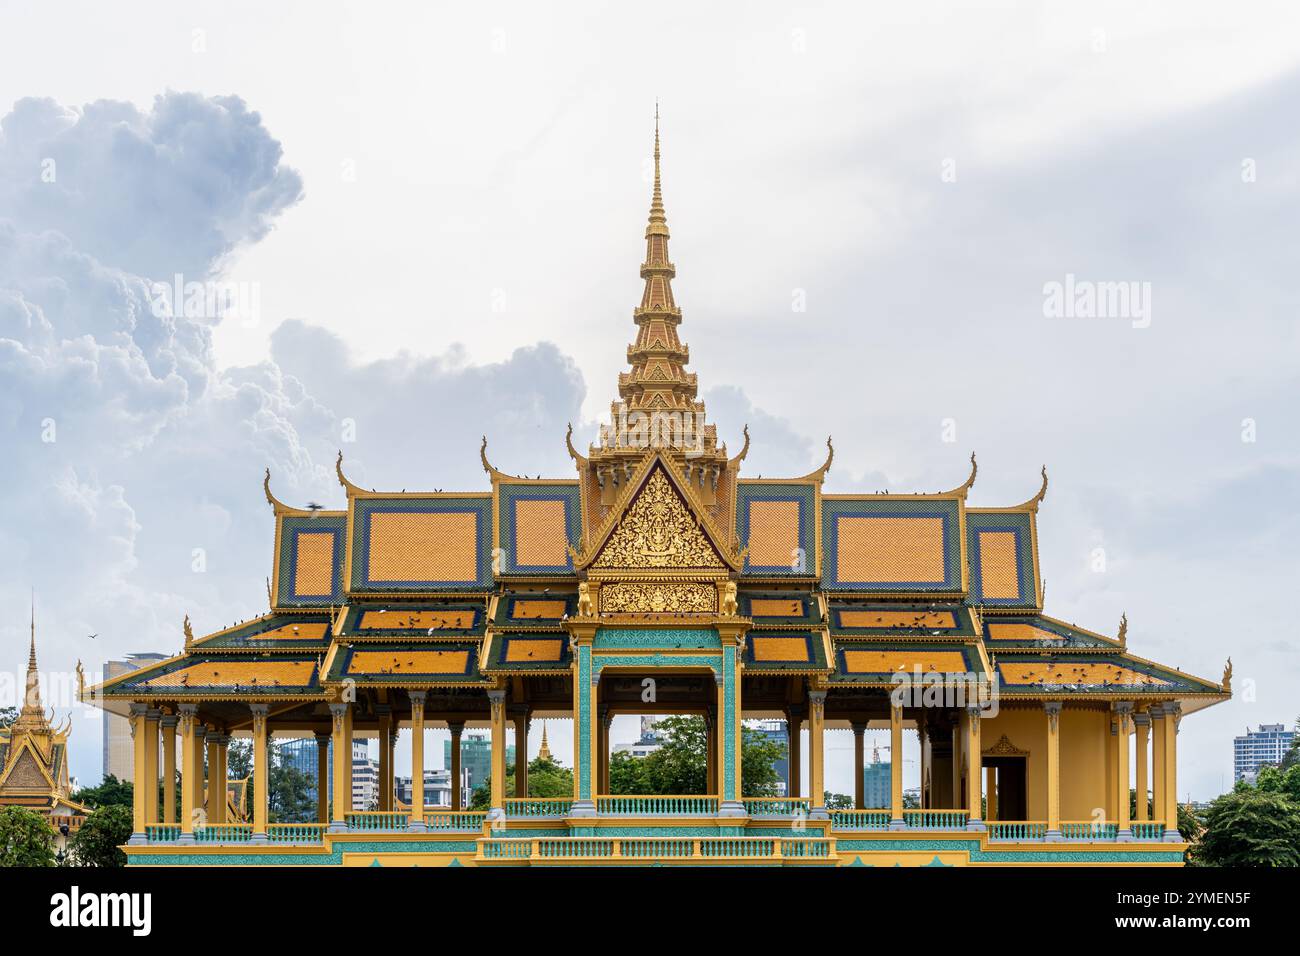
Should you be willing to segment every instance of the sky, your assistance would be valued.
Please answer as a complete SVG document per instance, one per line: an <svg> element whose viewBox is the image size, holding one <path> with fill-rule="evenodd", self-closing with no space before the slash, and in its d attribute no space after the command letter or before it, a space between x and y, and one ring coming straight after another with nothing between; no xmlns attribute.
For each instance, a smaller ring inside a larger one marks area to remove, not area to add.
<svg viewBox="0 0 1300 956"><path fill-rule="evenodd" d="M1110 635L1127 612L1131 651L1214 680L1233 656L1235 699L1182 721L1179 797L1210 798L1231 784L1231 737L1258 723L1293 722L1300 712L1300 650L1273 613L1295 591L1300 470L1297 200L1300 196L1300 10L1288 3L898 4L825 3L657 4L652 10L587 3L377 6L333 3L45 4L7 0L0 40L0 612L1 698L20 686L34 588L40 656L57 713L73 713L72 772L88 783L100 775L100 713L73 705L67 674L135 651L176 651L187 612L201 634L264 611L274 525L258 484L266 467L281 499L342 506L332 455L342 446L351 478L370 487L483 489L478 436L503 470L566 477L565 423L589 439L614 396L639 296L655 100L662 111L664 190L686 338L711 418L734 447L750 425L750 474L802 474L821 462L827 434L836 438L828 492L940 490L962 483L972 449L981 461L971 506L1013 505L1031 496L1045 463L1052 479L1038 522L1048 613ZM1052 309L1049 289L1120 284L1133 295L1124 309ZM159 307L155 283L216 283L241 294L226 306ZM827 785L851 793L849 736L831 736ZM570 735L555 732L549 743L567 761ZM615 741L636 733L629 717L615 725Z"/></svg>

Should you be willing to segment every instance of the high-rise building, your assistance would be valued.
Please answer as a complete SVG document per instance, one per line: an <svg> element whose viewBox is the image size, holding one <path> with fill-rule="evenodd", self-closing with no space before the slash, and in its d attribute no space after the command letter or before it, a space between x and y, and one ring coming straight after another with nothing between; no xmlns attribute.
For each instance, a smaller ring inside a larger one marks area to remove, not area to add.
<svg viewBox="0 0 1300 956"><path fill-rule="evenodd" d="M871 762L864 767L864 808L870 809L887 808L891 807L891 783L892 763L880 761L879 746L873 746Z"/></svg>
<svg viewBox="0 0 1300 956"><path fill-rule="evenodd" d="M475 789L491 783L491 739L486 733L467 733L461 737L461 761L462 783L464 787L462 806L467 806ZM444 740L444 769L450 770L451 762L451 740ZM514 766L515 756L515 749L513 745L507 745L505 763L508 771Z"/></svg>
<svg viewBox="0 0 1300 956"><path fill-rule="evenodd" d="M378 762L370 757L368 740L353 740L352 778L353 798L352 806L358 810L369 810L378 806L379 786Z"/></svg>
<svg viewBox="0 0 1300 956"><path fill-rule="evenodd" d="M1296 731L1287 728L1282 724L1262 724L1257 732L1247 729L1245 735L1234 737L1234 781L1247 777L1251 781L1262 766L1278 764L1292 747Z"/></svg>
<svg viewBox="0 0 1300 956"><path fill-rule="evenodd" d="M133 780L134 754L128 718L105 712L103 724L103 774L116 776L119 780ZM107 661L104 667L104 679L108 680L167 659L166 655L147 652L130 654L123 660Z"/></svg>

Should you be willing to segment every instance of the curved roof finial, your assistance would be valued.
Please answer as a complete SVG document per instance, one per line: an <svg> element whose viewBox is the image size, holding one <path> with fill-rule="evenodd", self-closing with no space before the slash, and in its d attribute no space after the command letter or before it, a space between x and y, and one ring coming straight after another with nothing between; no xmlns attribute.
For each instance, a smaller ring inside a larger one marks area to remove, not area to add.
<svg viewBox="0 0 1300 956"><path fill-rule="evenodd" d="M1041 486L1037 494L1019 506L1018 509L1026 509L1032 512L1036 513L1039 506L1045 498L1048 486L1048 477L1045 464L1041 471Z"/></svg>
<svg viewBox="0 0 1300 956"><path fill-rule="evenodd" d="M287 513L295 513L299 511L276 498L272 492L270 486L270 470L268 466L265 471L263 486L265 496L268 503L272 508L274 514L279 515Z"/></svg>
<svg viewBox="0 0 1300 956"><path fill-rule="evenodd" d="M1127 637L1128 623L1125 611L1121 617L1117 639L1119 645L1121 649L1127 649Z"/></svg>
<svg viewBox="0 0 1300 956"><path fill-rule="evenodd" d="M978 471L978 467L976 459L976 454L973 450L970 457L971 470L965 482L952 490L944 493L946 495L955 495L964 499L975 482Z"/></svg>
<svg viewBox="0 0 1300 956"><path fill-rule="evenodd" d="M365 490L350 481L344 474L342 468L343 454L340 448L337 455L336 464L336 473L339 483L345 490L350 497L355 493L361 493Z"/></svg>
<svg viewBox="0 0 1300 956"><path fill-rule="evenodd" d="M819 483L823 481L825 476L832 464L834 455L834 451L831 436L828 436L827 441L828 454L823 464L817 469L797 480L803 481L812 480Z"/></svg>
<svg viewBox="0 0 1300 956"><path fill-rule="evenodd" d="M501 480L519 480L518 476L513 476L500 471L493 466L489 461L486 454L487 442L486 436L483 436L480 451L480 457L483 468L488 474L493 482Z"/></svg>
<svg viewBox="0 0 1300 956"><path fill-rule="evenodd" d="M747 424L743 426L744 443L742 449L735 457L730 460L730 464L733 468L738 465L746 458L750 445L750 437Z"/></svg>
<svg viewBox="0 0 1300 956"><path fill-rule="evenodd" d="M194 642L194 635L190 619L187 612L183 620L184 648L188 651L192 646Z"/></svg>
<svg viewBox="0 0 1300 956"><path fill-rule="evenodd" d="M566 447L568 452L571 457L580 467L586 464L587 459L577 451L572 442L573 427L570 421L568 424L566 435Z"/></svg>

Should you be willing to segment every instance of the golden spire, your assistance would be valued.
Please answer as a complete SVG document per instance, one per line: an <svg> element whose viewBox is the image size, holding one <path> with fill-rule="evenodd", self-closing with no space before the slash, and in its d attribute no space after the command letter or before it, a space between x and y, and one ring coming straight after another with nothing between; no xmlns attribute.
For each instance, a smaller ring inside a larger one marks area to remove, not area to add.
<svg viewBox="0 0 1300 956"><path fill-rule="evenodd" d="M545 724L543 724L543 733L541 745L539 750L538 759L552 761L552 756L549 748L547 736L547 729Z"/></svg>
<svg viewBox="0 0 1300 956"><path fill-rule="evenodd" d="M15 725L31 726L35 724L43 726L46 722L40 691L35 639L34 593L33 589L31 608L29 659L27 668L24 701L20 712L20 716Z"/></svg>

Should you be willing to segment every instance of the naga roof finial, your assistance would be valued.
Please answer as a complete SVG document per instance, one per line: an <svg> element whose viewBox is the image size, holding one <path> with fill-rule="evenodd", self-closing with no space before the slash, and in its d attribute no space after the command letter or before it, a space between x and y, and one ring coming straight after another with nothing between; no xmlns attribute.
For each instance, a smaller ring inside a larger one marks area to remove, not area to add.
<svg viewBox="0 0 1300 956"><path fill-rule="evenodd" d="M571 422L567 424L566 440L566 447L570 456L580 467L586 463L587 459L578 452L572 442L573 427Z"/></svg>
<svg viewBox="0 0 1300 956"><path fill-rule="evenodd" d="M1045 498L1048 486L1048 477L1046 467L1044 464L1041 471L1041 486L1036 495L1020 505L1014 510L1026 510L1036 513L1039 506Z"/></svg>
<svg viewBox="0 0 1300 956"><path fill-rule="evenodd" d="M1117 639L1121 649L1127 649L1127 637L1128 623L1126 613L1122 613Z"/></svg>
<svg viewBox="0 0 1300 956"><path fill-rule="evenodd" d="M744 445L738 455L731 459L730 463L733 467L737 466L746 458L750 445L750 437L747 424L743 426Z"/></svg>
<svg viewBox="0 0 1300 956"><path fill-rule="evenodd" d="M1231 657L1229 656L1226 662L1221 683L1221 686L1224 693L1231 694L1231 682L1233 674L1233 666Z"/></svg>
<svg viewBox="0 0 1300 956"><path fill-rule="evenodd" d="M360 493L365 491L350 481L344 474L342 468L343 454L340 448L338 452L336 460L336 475L340 484L345 490L349 496L355 493Z"/></svg>
<svg viewBox="0 0 1300 956"><path fill-rule="evenodd" d="M945 494L958 496L964 499L975 482L978 471L978 467L976 459L976 454L973 450L970 457L971 470L965 482Z"/></svg>
<svg viewBox="0 0 1300 956"><path fill-rule="evenodd" d="M491 464L488 459L486 454L487 442L486 436L483 436L480 451L480 458L483 467L493 482L501 480L518 480L518 476L513 476L500 471Z"/></svg>
<svg viewBox="0 0 1300 956"><path fill-rule="evenodd" d="M186 651L190 650L194 642L194 635L190 619L186 612L183 621L184 647Z"/></svg>
<svg viewBox="0 0 1300 956"><path fill-rule="evenodd" d="M797 480L805 481L810 480L820 483L824 480L826 474L829 470L833 461L834 451L831 436L828 436L826 443L828 451L827 456L824 462L820 467Z"/></svg>

